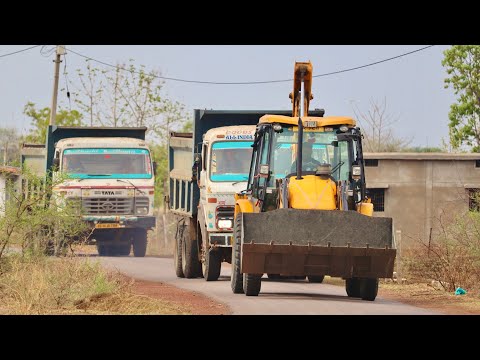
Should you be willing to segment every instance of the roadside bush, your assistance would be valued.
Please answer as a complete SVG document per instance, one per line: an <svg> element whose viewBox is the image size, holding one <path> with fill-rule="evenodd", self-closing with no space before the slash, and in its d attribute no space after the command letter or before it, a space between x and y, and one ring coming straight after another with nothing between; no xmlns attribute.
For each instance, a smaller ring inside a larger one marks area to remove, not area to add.
<svg viewBox="0 0 480 360"><path fill-rule="evenodd" d="M65 253L69 245L74 238L80 238L86 233L87 229L85 224L78 215L80 215L80 209L76 203L67 202L61 197L52 198L51 194L54 187L64 181L66 177L58 176L52 180L43 178L31 173L27 168L22 171L22 184L9 183L6 190L8 199L5 205L5 216L0 218L0 259L8 247L14 243L21 245L22 253L35 253L58 254Z"/></svg>
<svg viewBox="0 0 480 360"><path fill-rule="evenodd" d="M438 238L430 244L422 242L417 243L415 247L405 254L405 260L408 272L414 277L437 281L444 289L451 292L460 287L471 290L476 290L480 289L480 214L476 212L469 212L455 218L452 222L445 224L440 221L441 232Z"/></svg>

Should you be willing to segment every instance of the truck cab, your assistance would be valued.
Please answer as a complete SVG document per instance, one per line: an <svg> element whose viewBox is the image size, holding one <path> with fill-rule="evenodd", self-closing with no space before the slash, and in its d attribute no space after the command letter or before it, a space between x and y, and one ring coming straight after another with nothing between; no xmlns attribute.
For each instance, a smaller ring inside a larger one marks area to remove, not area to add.
<svg viewBox="0 0 480 360"><path fill-rule="evenodd" d="M147 242L147 231L155 226L154 205L154 166L149 149L144 139L131 137L108 137L81 136L64 138L55 142L53 150L53 176L58 178L61 172L66 179L56 183L53 192L54 198L62 198L65 202L77 207L79 215L88 225L91 230L90 238L96 243L99 255L129 255L132 247L135 257L145 257Z"/></svg>

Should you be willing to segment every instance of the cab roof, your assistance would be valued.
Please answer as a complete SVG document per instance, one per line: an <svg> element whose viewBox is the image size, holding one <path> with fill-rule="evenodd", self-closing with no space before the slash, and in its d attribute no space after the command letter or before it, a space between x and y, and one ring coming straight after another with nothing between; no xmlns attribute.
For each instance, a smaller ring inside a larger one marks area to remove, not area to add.
<svg viewBox="0 0 480 360"><path fill-rule="evenodd" d="M353 118L349 117L339 116L330 116L326 117L303 117L302 121L317 121L317 127L333 126L338 125L346 125L352 127L356 126L356 122ZM261 117L259 121L260 124L265 123L276 123L294 125L298 125L298 117L294 117L278 115L270 115L268 114Z"/></svg>

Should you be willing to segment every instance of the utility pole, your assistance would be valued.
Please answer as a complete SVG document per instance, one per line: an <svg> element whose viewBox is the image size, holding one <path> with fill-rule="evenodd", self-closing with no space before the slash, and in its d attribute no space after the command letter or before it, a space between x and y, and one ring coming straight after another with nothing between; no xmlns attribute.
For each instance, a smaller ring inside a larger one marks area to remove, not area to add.
<svg viewBox="0 0 480 360"><path fill-rule="evenodd" d="M54 61L55 65L54 66L55 71L53 92L51 108L50 120L49 124L51 125L55 125L56 117L57 100L58 92L59 74L61 59L60 61L60 56L65 54L65 46L63 45L57 45L56 50L56 58Z"/></svg>

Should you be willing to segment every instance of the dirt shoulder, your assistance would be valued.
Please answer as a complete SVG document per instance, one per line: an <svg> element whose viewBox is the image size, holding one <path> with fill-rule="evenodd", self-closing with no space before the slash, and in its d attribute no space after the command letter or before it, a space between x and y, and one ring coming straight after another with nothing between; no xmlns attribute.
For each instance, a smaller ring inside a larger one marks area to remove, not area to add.
<svg viewBox="0 0 480 360"><path fill-rule="evenodd" d="M424 283L404 284L390 283L380 282L379 287L378 296L383 298L400 302L414 306L427 309L445 314L454 315L461 315L480 314L480 294L476 295L470 292L465 295L461 295L457 296L441 290L436 289L431 286ZM333 285L344 286L344 279L325 277L324 283Z"/></svg>
<svg viewBox="0 0 480 360"><path fill-rule="evenodd" d="M159 282L154 282L134 279L132 290L135 294L142 295L168 302L188 310L191 314L198 315L226 315L231 314L230 309L225 305L203 295L202 294L181 289L171 285Z"/></svg>

